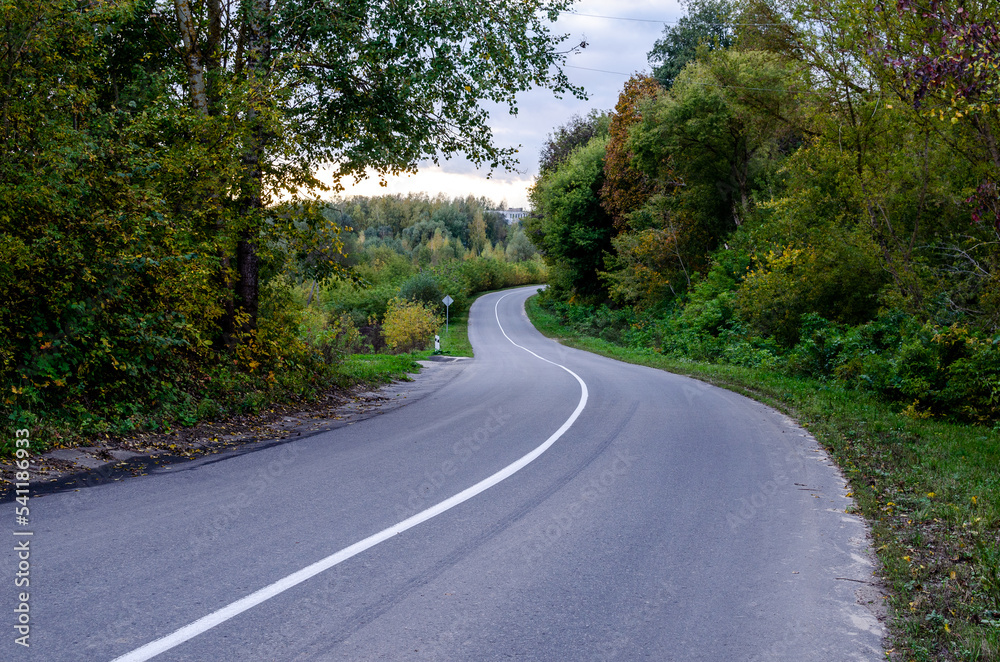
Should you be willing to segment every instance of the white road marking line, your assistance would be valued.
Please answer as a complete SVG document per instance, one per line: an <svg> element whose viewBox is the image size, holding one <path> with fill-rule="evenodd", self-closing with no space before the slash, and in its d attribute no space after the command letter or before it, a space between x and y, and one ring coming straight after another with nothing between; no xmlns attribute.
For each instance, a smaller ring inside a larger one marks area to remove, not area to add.
<svg viewBox="0 0 1000 662"><path fill-rule="evenodd" d="M141 662L167 651L338 564L392 537L445 512L492 487L514 474L535 460L558 440L573 424L585 408L589 393L585 382L574 372L562 365L544 358L513 341L506 333L499 319L498 305L511 292L498 298L495 307L495 316L502 334L512 344L540 359L563 369L577 380L581 388L581 396L577 407L568 419L542 444L526 455L487 478L442 502L335 553L179 629L172 633L116 658L111 662Z"/></svg>

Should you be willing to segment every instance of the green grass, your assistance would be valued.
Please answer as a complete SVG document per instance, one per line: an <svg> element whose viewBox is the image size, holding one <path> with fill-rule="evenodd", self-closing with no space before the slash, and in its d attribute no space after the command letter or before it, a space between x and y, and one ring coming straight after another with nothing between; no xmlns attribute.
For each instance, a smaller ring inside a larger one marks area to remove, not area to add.
<svg viewBox="0 0 1000 662"><path fill-rule="evenodd" d="M468 309L462 313L451 316L447 326L442 326L439 332L441 340L441 350L444 355L454 356L473 357L473 350L468 338Z"/></svg>
<svg viewBox="0 0 1000 662"><path fill-rule="evenodd" d="M423 351L397 355L377 354L354 354L346 356L338 366L338 381L345 386L359 384L380 385L399 379L408 379L408 373L417 373L421 367L415 361L425 359L430 355L431 349Z"/></svg>
<svg viewBox="0 0 1000 662"><path fill-rule="evenodd" d="M996 430L927 419L913 419L866 393L849 390L827 382L797 378L770 371L727 365L698 363L643 350L632 349L571 332L532 298L527 305L529 318L542 333L571 346L624 361L685 374L753 397L793 416L824 445L849 479L858 508L870 525L892 614L890 656L894 660L1000 660L1000 435Z"/></svg>

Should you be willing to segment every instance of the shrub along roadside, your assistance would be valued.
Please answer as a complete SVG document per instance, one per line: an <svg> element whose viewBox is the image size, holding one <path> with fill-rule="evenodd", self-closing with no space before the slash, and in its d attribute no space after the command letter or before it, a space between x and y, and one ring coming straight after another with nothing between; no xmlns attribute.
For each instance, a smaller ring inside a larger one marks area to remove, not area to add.
<svg viewBox="0 0 1000 662"><path fill-rule="evenodd" d="M120 437L145 432L165 432L227 417L256 414L272 403L312 402L335 385L345 385L354 373L380 375L383 362L352 358L355 354L387 350L382 324L393 298L421 301L443 318L445 312L438 293L452 295L451 317L465 315L476 292L545 280L545 268L538 259L513 264L489 257L447 261L422 271L390 250L378 260L359 270L368 287L352 282L332 283L316 292L316 283L297 283L287 274L274 275L263 287L258 331L232 352L210 352L206 342L188 343L173 351L120 352L109 377L98 373L69 382L58 379L27 379L0 395L0 416L13 429L31 429L34 451L79 445L100 437ZM68 341L37 338L43 362L65 364ZM462 345L471 354L467 341L454 332L444 343ZM13 444L0 440L0 459L13 453ZM91 342L88 346L103 351L101 343ZM410 351L401 343L395 351Z"/></svg>
<svg viewBox="0 0 1000 662"><path fill-rule="evenodd" d="M652 350L626 348L602 338L582 334L567 327L533 297L527 303L528 317L541 332L566 344L624 361L689 375L750 396L789 413L812 432L828 450L849 479L860 511L870 524L892 610L892 660L1000 660L1000 476L1000 433L986 428L922 419L900 414L868 392L849 390L839 383L777 373L767 368L710 364L667 357Z"/></svg>
<svg viewBox="0 0 1000 662"><path fill-rule="evenodd" d="M72 418L43 415L37 415L16 425L32 430L32 452L42 453L52 448L92 445L95 438L129 438L141 432L167 432L205 421L224 421L232 417L252 417L276 406L312 403L322 398L328 390L348 389L360 386L375 386L406 378L420 369L416 361L428 358L433 350L426 346L407 353L357 353L351 350L363 341L349 323L327 326L303 324L303 342L321 348L322 361L311 355L301 360L294 370L242 371L235 366L221 366L174 390L175 395L151 410L142 403L134 405L131 415L115 421L107 418L95 418L96 425L86 430L74 429ZM444 355L473 357L467 334L468 306L451 317L447 332L443 321L439 330ZM15 449L12 440L0 441L0 459L12 457ZM434 334L433 329L427 336L427 346Z"/></svg>
<svg viewBox="0 0 1000 662"><path fill-rule="evenodd" d="M383 336L390 351L397 353L411 352L425 347L443 322L426 304L419 301L396 298L390 301L382 326Z"/></svg>

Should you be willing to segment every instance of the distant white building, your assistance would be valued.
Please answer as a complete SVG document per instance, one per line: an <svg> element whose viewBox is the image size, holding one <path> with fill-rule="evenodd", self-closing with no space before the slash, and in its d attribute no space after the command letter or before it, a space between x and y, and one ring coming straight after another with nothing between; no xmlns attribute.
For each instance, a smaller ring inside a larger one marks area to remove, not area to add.
<svg viewBox="0 0 1000 662"><path fill-rule="evenodd" d="M505 210L487 210L488 213L498 214L504 217L505 221L510 224L523 218L529 215L529 212L524 210L523 208L513 208Z"/></svg>

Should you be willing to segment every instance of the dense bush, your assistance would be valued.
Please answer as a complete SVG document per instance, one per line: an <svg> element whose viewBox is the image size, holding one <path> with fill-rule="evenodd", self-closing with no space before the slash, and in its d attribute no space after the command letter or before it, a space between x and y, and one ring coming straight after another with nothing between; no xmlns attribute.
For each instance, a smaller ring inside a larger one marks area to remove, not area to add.
<svg viewBox="0 0 1000 662"><path fill-rule="evenodd" d="M486 258L477 260L472 260L462 263L461 272L468 282L470 290L476 292L497 289L506 285L507 281L505 277L512 271L512 267L495 259Z"/></svg>
<svg viewBox="0 0 1000 662"><path fill-rule="evenodd" d="M367 323L369 319L382 319L385 314L389 300L398 295L398 287L392 283L384 283L369 287L365 287L356 283L349 282L338 284L324 291L320 299L321 304L329 313L331 317L338 318L342 315L348 315L359 328Z"/></svg>
<svg viewBox="0 0 1000 662"><path fill-rule="evenodd" d="M405 300L416 301L421 303L428 307L433 308L440 306L443 296L441 287L437 279L429 273L424 271L406 280L400 288L399 297Z"/></svg>
<svg viewBox="0 0 1000 662"><path fill-rule="evenodd" d="M757 257L737 291L735 303L742 318L761 336L773 336L788 346L795 344L803 330L800 323L804 315L816 314L846 323L857 323L869 319L881 282L874 259L861 251L853 250L847 241L830 243L821 249L811 246L798 248L786 246Z"/></svg>
<svg viewBox="0 0 1000 662"><path fill-rule="evenodd" d="M773 336L762 336L743 323L732 308L734 281L717 272L695 286L687 304L659 313L568 303L543 293L539 302L571 330L627 346L690 359L772 369L809 378L839 382L851 388L872 391L888 402L897 403L909 416L942 418L973 423L1000 423L1000 335L991 337L960 325L942 326L920 322L914 315L896 310L886 311L868 323L853 326L830 321L815 313L802 314L795 323L799 338L791 348Z"/></svg>
<svg viewBox="0 0 1000 662"><path fill-rule="evenodd" d="M991 338L958 325L943 327L918 322L915 318L893 311L866 325L850 328L841 328L826 324L819 326L793 350L792 355L798 360L795 367L804 368L814 376L838 379L856 388L875 391L888 400L907 405L907 412L919 416L938 416L977 423L1000 420L1000 337ZM810 356L812 361L800 361L803 356Z"/></svg>
<svg viewBox="0 0 1000 662"><path fill-rule="evenodd" d="M332 316L312 307L304 312L301 327L301 336L308 344L318 350L326 363L334 363L341 359L344 355L371 351L369 339L355 324L351 316L347 314Z"/></svg>
<svg viewBox="0 0 1000 662"><path fill-rule="evenodd" d="M423 349L428 345L443 321L428 307L417 301L410 301L396 298L390 301L382 326L382 333L388 348L394 353L403 353Z"/></svg>

